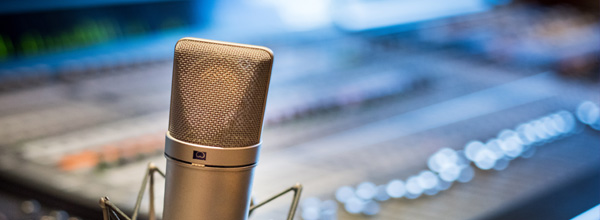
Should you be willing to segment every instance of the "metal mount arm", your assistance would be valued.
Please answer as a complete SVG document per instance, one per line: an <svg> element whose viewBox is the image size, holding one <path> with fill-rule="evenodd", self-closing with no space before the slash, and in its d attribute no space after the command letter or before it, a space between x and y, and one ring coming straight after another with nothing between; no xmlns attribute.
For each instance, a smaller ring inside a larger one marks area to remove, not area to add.
<svg viewBox="0 0 600 220"><path fill-rule="evenodd" d="M149 204L149 220L156 220L155 214L154 195L154 173L159 173L164 179L165 174L156 167L153 163L149 163L139 192L137 197L133 215L130 219L126 214L124 214L115 204L111 203L108 197L102 197L99 202L103 212L103 220L110 220L112 215L117 219L123 218L126 220L137 220L138 215L139 211L146 187L148 182L150 183L149 192L150 201Z"/></svg>
<svg viewBox="0 0 600 220"><path fill-rule="evenodd" d="M297 209L299 202L302 190L302 185L298 183L295 184L295 185L264 201L256 205L251 205L249 212L249 216L256 209L277 198L284 195L289 192L292 191L294 192L294 197L292 201L292 203L289 210L287 220L293 220L293 218Z"/></svg>
<svg viewBox="0 0 600 220"><path fill-rule="evenodd" d="M137 220L138 215L146 187L149 181L150 185L148 190L150 199L149 204L149 220L156 220L155 206L154 201L155 198L154 193L154 173L159 173L164 179L165 174L156 167L153 163L149 163L141 186L137 197L135 206L132 217L130 218L106 197L100 197L99 204L102 209L103 216L103 220L109 220L113 219L120 220L122 219L127 220ZM302 185L298 183L293 186L281 192L258 204L254 205L252 204L249 210L249 215L256 209L293 190L294 196L288 215L287 220L292 220L297 209L302 189Z"/></svg>

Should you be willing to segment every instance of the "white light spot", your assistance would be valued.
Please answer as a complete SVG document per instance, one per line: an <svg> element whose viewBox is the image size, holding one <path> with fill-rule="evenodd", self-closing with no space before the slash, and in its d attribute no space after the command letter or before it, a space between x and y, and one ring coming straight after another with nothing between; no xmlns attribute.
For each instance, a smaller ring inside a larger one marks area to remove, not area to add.
<svg viewBox="0 0 600 220"><path fill-rule="evenodd" d="M374 215L378 214L380 210L380 206L377 202L373 201L368 201L364 206L362 213L366 215Z"/></svg>
<svg viewBox="0 0 600 220"><path fill-rule="evenodd" d="M517 132L510 130L504 130L498 135L499 145L500 147L504 153L506 155L512 158L516 158L517 157L522 153L523 149L522 141L521 140Z"/></svg>
<svg viewBox="0 0 600 220"><path fill-rule="evenodd" d="M489 141L488 141L485 146L485 149L487 149L492 152L493 152L494 158L494 160L497 160L505 156L504 153L501 148L500 145L499 141L497 139L493 139Z"/></svg>
<svg viewBox="0 0 600 220"><path fill-rule="evenodd" d="M319 198L314 197L310 197L305 199L301 201L301 207L306 208L315 207L319 207L321 202Z"/></svg>
<svg viewBox="0 0 600 220"><path fill-rule="evenodd" d="M415 194L409 193L407 192L404 197L408 199L415 199L421 196L421 194Z"/></svg>
<svg viewBox="0 0 600 220"><path fill-rule="evenodd" d="M474 169L470 166L467 166L462 169L460 174L457 180L458 181L462 183L465 183L471 181L474 177L475 173Z"/></svg>
<svg viewBox="0 0 600 220"><path fill-rule="evenodd" d="M526 145L532 144L538 141L538 139L535 133L534 129L531 124L527 123L526 123L518 126L516 130L524 144L528 144Z"/></svg>
<svg viewBox="0 0 600 220"><path fill-rule="evenodd" d="M387 184L386 191L389 196L393 198L399 198L405 195L406 191L406 188L404 182L401 180L392 180Z"/></svg>
<svg viewBox="0 0 600 220"><path fill-rule="evenodd" d="M441 179L448 182L452 182L455 181L458 177L460 173L460 167L454 164L451 164L443 168L439 174Z"/></svg>
<svg viewBox="0 0 600 220"><path fill-rule="evenodd" d="M478 141L472 141L468 143L465 148L465 155L469 160L474 161L475 156L480 150L484 148L484 144L482 142Z"/></svg>
<svg viewBox="0 0 600 220"><path fill-rule="evenodd" d="M381 185L377 186L377 192L374 198L375 200L380 201L385 201L389 200L390 197L387 192L387 186L385 185Z"/></svg>
<svg viewBox="0 0 600 220"><path fill-rule="evenodd" d="M368 182L363 182L357 186L356 194L357 196L358 197L364 200L369 200L373 198L376 195L377 191L377 187L374 183Z"/></svg>
<svg viewBox="0 0 600 220"><path fill-rule="evenodd" d="M550 117L552 116L548 116L543 118L542 117L541 121L543 124L546 131L551 137L552 138L560 134L560 131L558 127L553 118Z"/></svg>
<svg viewBox="0 0 600 220"><path fill-rule="evenodd" d="M353 198L348 199L344 207L347 212L352 214L356 214L361 213L364 208L365 204L366 203L362 200L356 197L351 197Z"/></svg>
<svg viewBox="0 0 600 220"><path fill-rule="evenodd" d="M435 186L434 188L428 189L423 192L425 194L431 196L436 195L439 191Z"/></svg>
<svg viewBox="0 0 600 220"><path fill-rule="evenodd" d="M409 177L406 182L406 191L411 194L417 194L417 195L422 193L424 189L420 186L418 182L418 178L414 176L410 177Z"/></svg>
<svg viewBox="0 0 600 220"><path fill-rule="evenodd" d="M521 155L522 158L530 158L535 154L536 148L532 146L531 146L527 148Z"/></svg>
<svg viewBox="0 0 600 220"><path fill-rule="evenodd" d="M422 171L419 175L417 180L420 187L426 190L429 189L433 189L437 185L439 180L437 176L437 175L430 171Z"/></svg>
<svg viewBox="0 0 600 220"><path fill-rule="evenodd" d="M530 123L532 126L534 130L533 131L537 137L538 141L542 141L548 139L550 136L547 132L542 121L540 120L536 120Z"/></svg>
<svg viewBox="0 0 600 220"><path fill-rule="evenodd" d="M557 113L560 117L562 117L565 123L565 127L566 133L568 133L574 130L575 126L575 119L572 113L571 113L567 111L561 111Z"/></svg>
<svg viewBox="0 0 600 220"><path fill-rule="evenodd" d="M317 207L310 207L308 208L303 208L302 211L301 215L304 220L318 220L320 217L320 209Z"/></svg>
<svg viewBox="0 0 600 220"><path fill-rule="evenodd" d="M483 148L476 156L475 159L475 165L479 168L483 170L488 170L492 168L495 164L496 160L496 154L487 148Z"/></svg>
<svg viewBox="0 0 600 220"><path fill-rule="evenodd" d="M501 160L497 160L493 168L495 169L493 170L497 170L499 171L503 170L507 168L510 162L509 160L505 159L499 159Z"/></svg>
<svg viewBox="0 0 600 220"><path fill-rule="evenodd" d="M348 200L349 199L355 196L355 193L353 188L349 186L342 186L336 190L335 196L338 201L342 203L346 203Z"/></svg>
<svg viewBox="0 0 600 220"><path fill-rule="evenodd" d="M566 133L567 131L566 124L563 118L558 114L553 114L549 117L554 121L554 125L555 125L558 132L562 133Z"/></svg>
<svg viewBox="0 0 600 220"><path fill-rule="evenodd" d="M440 181L439 182L437 186L437 189L441 191L449 189L452 185L452 182L442 181L444 180Z"/></svg>
<svg viewBox="0 0 600 220"><path fill-rule="evenodd" d="M582 123L590 125L595 123L599 120L600 116L600 108L594 103L589 101L585 101L578 106L576 112L577 117Z"/></svg>

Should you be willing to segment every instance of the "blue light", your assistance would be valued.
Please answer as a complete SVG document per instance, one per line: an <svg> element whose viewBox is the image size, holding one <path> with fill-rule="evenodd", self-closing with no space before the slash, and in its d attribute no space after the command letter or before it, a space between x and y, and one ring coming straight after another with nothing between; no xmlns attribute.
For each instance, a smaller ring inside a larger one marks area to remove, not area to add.
<svg viewBox="0 0 600 220"><path fill-rule="evenodd" d="M430 171L422 171L419 175L417 181L420 187L426 190L435 188L439 181L439 179L437 175Z"/></svg>
<svg viewBox="0 0 600 220"><path fill-rule="evenodd" d="M503 130L498 136L499 145L505 155L511 158L514 158L519 157L523 150L522 140L519 137L518 133L512 130Z"/></svg>
<svg viewBox="0 0 600 220"><path fill-rule="evenodd" d="M349 186L342 186L336 190L335 196L338 201L342 203L346 203L349 199L355 196L355 193L353 188Z"/></svg>
<svg viewBox="0 0 600 220"><path fill-rule="evenodd" d="M516 131L519 135L524 144L528 144L526 145L532 144L538 141L538 139L534 131L534 130L533 126L529 123L525 123L520 125L516 128Z"/></svg>
<svg viewBox="0 0 600 220"><path fill-rule="evenodd" d="M419 185L418 177L414 176L410 177L409 177L406 182L406 191L410 194L417 195L418 198L418 195L422 194L424 189Z"/></svg>
<svg viewBox="0 0 600 220"><path fill-rule="evenodd" d="M406 192L406 189L405 184L402 180L398 180L396 179L391 181L387 184L386 191L389 196L393 198L400 198L404 196Z"/></svg>
<svg viewBox="0 0 600 220"><path fill-rule="evenodd" d="M365 206L365 202L362 200L356 197L351 197L353 198L348 199L344 207L347 212L353 214L357 214L362 212Z"/></svg>
<svg viewBox="0 0 600 220"><path fill-rule="evenodd" d="M360 184L359 184L356 191L356 196L364 200L369 200L373 198L377 193L377 187L374 183L368 182L364 182Z"/></svg>
<svg viewBox="0 0 600 220"><path fill-rule="evenodd" d="M470 181L474 178L475 172L473 168L469 166L467 166L462 169L460 174L457 180L458 182L465 183Z"/></svg>
<svg viewBox="0 0 600 220"><path fill-rule="evenodd" d="M498 160L497 160L493 168L494 170L501 171L507 168L510 162L509 160L505 159L500 159Z"/></svg>
<svg viewBox="0 0 600 220"><path fill-rule="evenodd" d="M575 128L576 122L575 124L575 119L573 115L573 114L567 111L561 111L557 113L563 119L565 123L565 128L566 132L564 133L569 133L573 131Z"/></svg>
<svg viewBox="0 0 600 220"><path fill-rule="evenodd" d="M445 167L443 168L439 174L441 179L448 182L452 182L456 180L460 174L460 172L461 168L458 165L454 164L449 164Z"/></svg>
<svg viewBox="0 0 600 220"><path fill-rule="evenodd" d="M362 213L366 215L375 215L379 213L381 208L380 209L380 205L376 202L372 201L369 201L365 203L363 208Z"/></svg>
<svg viewBox="0 0 600 220"><path fill-rule="evenodd" d="M494 167L497 158L495 153L489 149L488 148L484 148L477 154L474 162L477 167L483 170L488 170Z"/></svg>
<svg viewBox="0 0 600 220"><path fill-rule="evenodd" d="M590 101L585 101L578 106L576 112L577 117L581 122L585 124L590 125L594 124L598 122L600 118L600 108L594 103Z"/></svg>
<svg viewBox="0 0 600 220"><path fill-rule="evenodd" d="M484 148L484 144L482 142L478 141L470 141L465 147L465 155L467 158L468 159L472 161L475 161L475 157L479 152L481 150Z"/></svg>
<svg viewBox="0 0 600 220"><path fill-rule="evenodd" d="M374 198L375 200L380 201L386 201L390 199L390 197L388 193L387 192L387 185L381 185L377 186L377 192Z"/></svg>

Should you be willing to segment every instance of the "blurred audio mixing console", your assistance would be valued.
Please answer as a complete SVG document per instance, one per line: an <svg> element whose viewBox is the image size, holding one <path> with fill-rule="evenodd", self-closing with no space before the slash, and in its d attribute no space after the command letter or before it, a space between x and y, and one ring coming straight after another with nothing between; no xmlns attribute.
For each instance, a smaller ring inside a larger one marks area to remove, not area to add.
<svg viewBox="0 0 600 220"><path fill-rule="evenodd" d="M600 89L598 79L599 29L598 18L565 7L543 8L514 6L483 13L421 23L413 30L348 33L337 30L248 38L239 38L204 32L191 33L193 37L216 38L268 46L276 53L266 112L262 151L253 186L253 199L260 201L298 182L305 186L297 219L559 219L570 218L600 203ZM0 107L0 219L101 219L98 198L106 195L121 208L131 213L147 164L151 162L165 170L164 137L167 128L172 68L172 49L177 37L164 37L120 52L77 57L57 64L7 67L2 70ZM284 197L257 210L249 219L284 219L291 197ZM159 179L156 190L157 207L162 207L163 181ZM514 34L525 29L532 30L521 35ZM141 209L147 213L146 200ZM30 77L12 77L17 73ZM560 37L577 41L561 41Z"/></svg>

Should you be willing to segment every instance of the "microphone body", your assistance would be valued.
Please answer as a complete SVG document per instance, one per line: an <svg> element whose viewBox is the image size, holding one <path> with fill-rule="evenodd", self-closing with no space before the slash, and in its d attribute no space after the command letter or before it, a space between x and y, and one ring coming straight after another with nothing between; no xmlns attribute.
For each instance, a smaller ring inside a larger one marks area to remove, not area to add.
<svg viewBox="0 0 600 220"><path fill-rule="evenodd" d="M191 38L183 38L176 44L173 77L169 129L166 135L165 154L167 162L163 220L246 220L248 215L254 168L258 161L264 112L273 58L272 52L268 48Z"/></svg>

